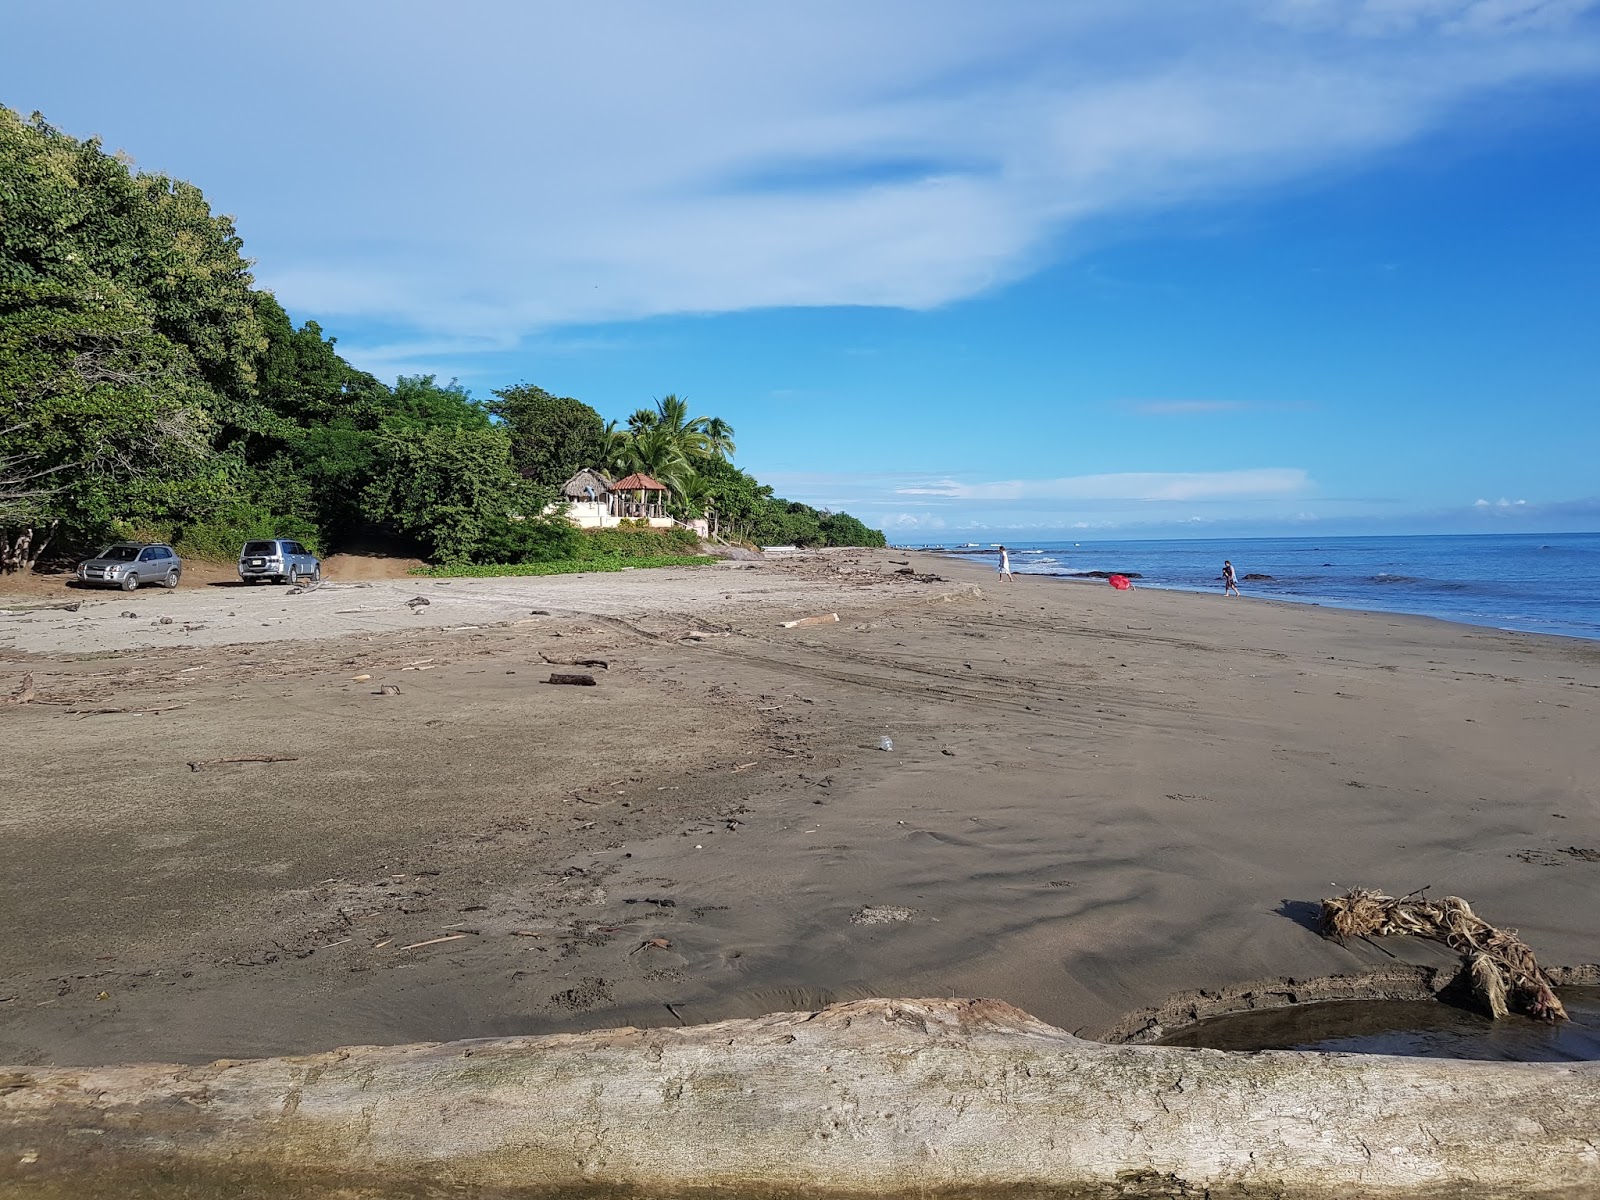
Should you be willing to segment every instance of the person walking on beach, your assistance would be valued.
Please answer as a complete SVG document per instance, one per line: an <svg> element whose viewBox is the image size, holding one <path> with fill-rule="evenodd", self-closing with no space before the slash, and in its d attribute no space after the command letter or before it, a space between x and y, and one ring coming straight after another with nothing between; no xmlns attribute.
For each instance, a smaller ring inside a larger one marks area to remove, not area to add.
<svg viewBox="0 0 1600 1200"><path fill-rule="evenodd" d="M1003 545L999 547L1000 555L998 571L1001 579L1009 581L1015 581L1011 568L1007 549Z"/></svg>
<svg viewBox="0 0 1600 1200"><path fill-rule="evenodd" d="M1235 569L1229 560L1225 560L1223 568L1224 594L1241 595L1238 587Z"/></svg>

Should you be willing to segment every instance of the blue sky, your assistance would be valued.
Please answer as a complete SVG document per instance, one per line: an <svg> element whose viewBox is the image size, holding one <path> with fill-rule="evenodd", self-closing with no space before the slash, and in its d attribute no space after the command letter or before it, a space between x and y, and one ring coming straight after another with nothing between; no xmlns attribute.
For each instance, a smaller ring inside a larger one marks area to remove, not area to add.
<svg viewBox="0 0 1600 1200"><path fill-rule="evenodd" d="M905 541L983 533L1067 537L1600 529L1600 3L1588 0L1095 0L1003 3L903 2L537 4L516 2L55 3L12 10L0 54L0 102L128 152L141 167L191 179L237 221L258 273L297 319L317 318L351 360L383 376L431 371L477 392L523 381L582 398L613 418L672 390L737 427L741 464L792 498L848 509Z"/></svg>

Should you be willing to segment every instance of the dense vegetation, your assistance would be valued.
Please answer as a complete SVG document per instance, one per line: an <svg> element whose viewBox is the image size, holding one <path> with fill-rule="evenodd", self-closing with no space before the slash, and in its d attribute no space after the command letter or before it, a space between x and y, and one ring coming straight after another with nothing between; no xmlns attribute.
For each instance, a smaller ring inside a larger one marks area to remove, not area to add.
<svg viewBox="0 0 1600 1200"><path fill-rule="evenodd" d="M430 376L402 377L391 387L348 364L314 321L297 327L271 294L256 288L231 219L213 214L198 187L135 170L99 147L0 107L0 566L12 571L124 536L172 541L187 555L227 558L252 537L291 536L328 550L375 545L412 550L441 563L609 561L693 552L647 532L600 551L563 521L538 516L579 467L648 472L670 488L669 510L681 518L704 516L726 538L766 544L882 545L882 535L852 518L784 501L732 463L733 429L717 417L691 417L686 403L672 394L610 425L583 402L526 385L498 389L487 403Z"/></svg>

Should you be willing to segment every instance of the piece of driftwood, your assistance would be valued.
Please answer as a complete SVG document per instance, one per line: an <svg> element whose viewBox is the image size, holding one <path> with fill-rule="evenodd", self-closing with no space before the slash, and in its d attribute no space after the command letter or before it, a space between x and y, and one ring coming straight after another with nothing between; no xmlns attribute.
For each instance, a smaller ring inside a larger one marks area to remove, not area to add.
<svg viewBox="0 0 1600 1200"><path fill-rule="evenodd" d="M184 701L162 706L128 707L105 707L85 709L71 708L67 710L69 714L78 716L120 714L154 715L187 707L194 702Z"/></svg>
<svg viewBox="0 0 1600 1200"><path fill-rule="evenodd" d="M556 658L541 652L540 657L546 663L552 665L608 669L608 664L607 660L592 658Z"/></svg>
<svg viewBox="0 0 1600 1200"><path fill-rule="evenodd" d="M826 624L839 622L840 618L836 612L830 614L814 616L783 622L781 628L789 628Z"/></svg>
<svg viewBox="0 0 1600 1200"><path fill-rule="evenodd" d="M229 764L256 763L269 763L291 761L298 761L298 756L264 755L246 755L225 757L207 760L195 760L188 763L189 768L193 771L198 771L210 766Z"/></svg>
<svg viewBox="0 0 1600 1200"><path fill-rule="evenodd" d="M25 704L33 702L35 695L34 679L32 672L27 672L22 678L19 685L11 695L6 698L5 703L10 704Z"/></svg>
<svg viewBox="0 0 1600 1200"><path fill-rule="evenodd" d="M1085 1042L995 1000L872 1000L717 1024L351 1049L295 1057L186 1066L0 1067L0 1195L49 1197L220 1196L241 1200L467 1195L534 1197L1046 1197L1379 1198L1600 1198L1600 1062L1516 1063L1284 1052L1245 1054Z"/></svg>
<svg viewBox="0 0 1600 1200"><path fill-rule="evenodd" d="M415 949L436 944L462 939L471 935L467 933L455 933L448 935L442 936L399 947L402 951Z"/></svg>
<svg viewBox="0 0 1600 1200"><path fill-rule="evenodd" d="M580 673L552 673L547 680L548 684L583 686L596 686L596 681L593 675Z"/></svg>
<svg viewBox="0 0 1600 1200"><path fill-rule="evenodd" d="M1554 1021L1567 1019L1567 1013L1529 947L1512 932L1497 929L1476 915L1465 900L1453 895L1433 902L1415 893L1396 898L1371 889L1358 888L1322 902L1321 921L1324 934L1342 941L1352 937L1410 934L1442 942L1462 955L1475 994L1495 1020L1506 1016L1512 1006L1538 1019Z"/></svg>

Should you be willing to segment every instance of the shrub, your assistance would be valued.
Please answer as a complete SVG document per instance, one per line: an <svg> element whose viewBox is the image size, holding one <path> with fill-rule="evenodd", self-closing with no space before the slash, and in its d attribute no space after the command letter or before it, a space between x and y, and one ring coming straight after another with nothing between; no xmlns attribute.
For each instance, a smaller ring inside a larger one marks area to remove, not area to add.
<svg viewBox="0 0 1600 1200"><path fill-rule="evenodd" d="M582 559L645 557L672 555L696 554L700 548L699 538L692 530L679 526L662 529L625 525L610 529L581 531L579 548L574 556Z"/></svg>
<svg viewBox="0 0 1600 1200"><path fill-rule="evenodd" d="M183 527L174 544L181 557L214 561L235 561L245 542L280 537L296 539L316 553L320 553L318 532L310 521L296 516L280 516L244 501L229 506L206 520L193 522Z"/></svg>
<svg viewBox="0 0 1600 1200"><path fill-rule="evenodd" d="M481 564L509 564L542 563L578 558L584 544L579 531L561 516L513 520L503 517L493 519L487 522L472 554L473 562Z"/></svg>

